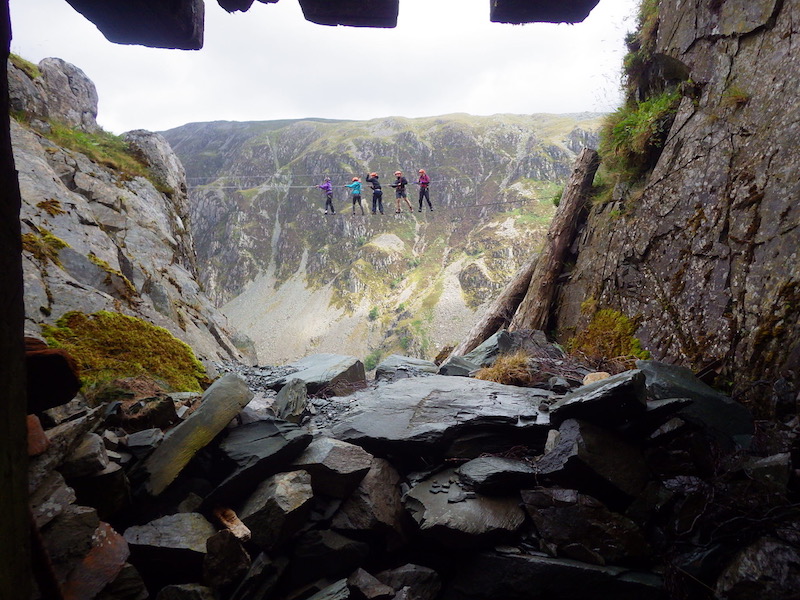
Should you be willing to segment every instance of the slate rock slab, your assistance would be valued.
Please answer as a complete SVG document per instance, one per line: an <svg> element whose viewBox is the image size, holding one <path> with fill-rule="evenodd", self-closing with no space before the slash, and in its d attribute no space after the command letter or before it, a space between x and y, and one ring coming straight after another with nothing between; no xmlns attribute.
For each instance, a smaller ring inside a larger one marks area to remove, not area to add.
<svg viewBox="0 0 800 600"><path fill-rule="evenodd" d="M728 446L747 448L752 440L754 429L752 416L744 406L700 381L688 368L663 363L656 361L640 361L635 364L645 375L645 383L648 397L657 400L673 398L689 398L695 402L677 412L679 417L706 430L715 438Z"/></svg>
<svg viewBox="0 0 800 600"><path fill-rule="evenodd" d="M599 499L612 508L625 507L647 484L648 472L641 450L614 433L585 422L571 419L562 423L553 449L538 459L534 465L540 476L563 487L573 488Z"/></svg>
<svg viewBox="0 0 800 600"><path fill-rule="evenodd" d="M384 541L384 546L390 549L401 544L406 537L403 524L404 510L400 488L402 478L395 468L386 460L374 457L370 468L355 490L346 500L333 518L332 526L335 530L345 533L352 533L354 537L380 539Z"/></svg>
<svg viewBox="0 0 800 600"><path fill-rule="evenodd" d="M769 536L765 536L739 552L725 569L716 583L716 593L719 598L732 599L757 598L796 598L800 593L800 550Z"/></svg>
<svg viewBox="0 0 800 600"><path fill-rule="evenodd" d="M640 528L632 520L611 511L596 499L573 490L557 488L538 488L522 491L522 498L527 512L531 517L543 542L553 548L559 556L602 565L641 563L650 556L650 549Z"/></svg>
<svg viewBox="0 0 800 600"><path fill-rule="evenodd" d="M572 418L579 419L603 426L610 427L622 425L642 415L646 410L645 375L640 370L630 370L608 378L583 386L569 393L550 407L552 425L557 428L564 420Z"/></svg>
<svg viewBox="0 0 800 600"><path fill-rule="evenodd" d="M313 437L306 430L292 423L277 420L253 422L233 429L219 445L219 449L228 465L230 473L205 499L204 506L211 509L229 502L243 500L264 479L282 470L308 446Z"/></svg>
<svg viewBox="0 0 800 600"><path fill-rule="evenodd" d="M64 600L83 600L87 598L94 598L111 583L116 580L123 568L130 553L128 545L123 537L106 523L100 523L93 538L93 545L91 549L81 562L73 569L63 587Z"/></svg>
<svg viewBox="0 0 800 600"><path fill-rule="evenodd" d="M442 586L441 577L432 569L424 566L413 564L407 564L396 568L383 571L376 574L376 578L383 583L391 587L398 592L404 588L408 589L413 596L419 600L435 600L438 596Z"/></svg>
<svg viewBox="0 0 800 600"><path fill-rule="evenodd" d="M249 403L253 396L244 379L232 373L224 376L213 383L202 396L200 404L190 416L167 434L163 441L143 463L142 474L144 478L144 489L152 496L159 496L177 476L196 453L214 439L242 409Z"/></svg>
<svg viewBox="0 0 800 600"><path fill-rule="evenodd" d="M476 458L461 465L456 472L463 486L485 495L506 495L537 484L537 472L534 467L523 461L498 457L489 456Z"/></svg>
<svg viewBox="0 0 800 600"><path fill-rule="evenodd" d="M308 411L308 395L307 384L303 379L299 378L290 377L287 382L280 390L277 394L272 405L272 410L277 418L295 423L300 423Z"/></svg>
<svg viewBox="0 0 800 600"><path fill-rule="evenodd" d="M376 368L375 380L392 380L396 378L416 376L420 374L436 374L438 370L438 366L433 362L422 359L393 354L384 359Z"/></svg>
<svg viewBox="0 0 800 600"><path fill-rule="evenodd" d="M287 384L290 379L298 379L305 382L309 394L313 395L342 396L347 395L366 386L366 375L363 363L356 357L336 354L322 353L308 356L287 366L297 369L294 373L274 380L268 385L272 389L279 390Z"/></svg>
<svg viewBox="0 0 800 600"><path fill-rule="evenodd" d="M252 539L262 550L271 551L285 542L299 530L310 513L313 494L310 475L305 471L292 471L271 476L258 486L239 512L239 517L252 533Z"/></svg>
<svg viewBox="0 0 800 600"><path fill-rule="evenodd" d="M550 392L533 388L507 386L487 381L433 375L429 377L407 379L357 393L352 397L351 409L331 431L333 437L360 445L374 454L383 455L390 453L418 455L422 453L445 451L460 438L491 430L493 442L505 435L510 438L523 431L531 442L540 441L543 446L549 424L549 414L538 410L540 403L551 396Z"/></svg>
<svg viewBox="0 0 800 600"><path fill-rule="evenodd" d="M407 493L404 499L406 508L419 526L422 534L445 546L453 548L474 548L508 539L524 523L525 515L519 505L519 496L499 498L466 493L457 483L458 479L454 469L447 469L416 485Z"/></svg>
<svg viewBox="0 0 800 600"><path fill-rule="evenodd" d="M298 537L293 547L292 560L289 570L289 575L292 582L297 586L323 578L332 578L345 577L364 563L370 552L368 544L354 540L330 530L312 530Z"/></svg>
<svg viewBox="0 0 800 600"><path fill-rule="evenodd" d="M593 600L604 598L619 600L663 600L667 597L661 577L653 573L633 571L625 568L591 565L574 560L525 555L505 555L493 552L473 555L460 564L442 596L443 600L483 600L490 598L509 600Z"/></svg>
<svg viewBox="0 0 800 600"><path fill-rule="evenodd" d="M215 528L200 513L178 513L154 520L144 525L128 527L123 534L131 549L131 561L140 571L142 577L150 589L156 589L171 584L178 584L195 582L201 580L203 563L207 551L206 546L208 539L216 533Z"/></svg>
<svg viewBox="0 0 800 600"><path fill-rule="evenodd" d="M471 351L463 355L462 358L479 367L487 367L492 366L499 355L511 351L514 346L514 340L512 335L506 330L500 330L491 336Z"/></svg>
<svg viewBox="0 0 800 600"><path fill-rule="evenodd" d="M328 437L318 437L311 442L302 453L291 464L292 468L302 469L311 474L311 484L315 493L322 494L339 498L344 498L350 495L370 469L373 457L359 446Z"/></svg>
<svg viewBox="0 0 800 600"><path fill-rule="evenodd" d="M479 365L461 356L455 356L450 358L439 367L438 374L446 376L465 377L470 377L472 373L473 373L480 369Z"/></svg>

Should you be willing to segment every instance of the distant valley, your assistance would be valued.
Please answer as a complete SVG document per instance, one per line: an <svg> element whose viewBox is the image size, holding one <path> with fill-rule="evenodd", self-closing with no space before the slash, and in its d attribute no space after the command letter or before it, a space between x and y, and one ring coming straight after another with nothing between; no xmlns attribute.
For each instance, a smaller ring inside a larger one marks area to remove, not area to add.
<svg viewBox="0 0 800 600"><path fill-rule="evenodd" d="M481 306L493 298L513 274L540 246L555 208L553 200L581 147L595 145L600 115L502 115L479 117L460 114L420 119L389 118L358 122L318 120L192 123L163 133L185 166L189 185L190 209L200 277L206 291L237 328L253 338L261 364L280 364L314 352L344 352L366 357L368 365L393 351L431 359L445 345L457 343L474 321ZM417 186L409 185L409 197L415 212L396 215L392 174L400 168L412 183L421 167L430 174L433 211L417 212ZM374 171L382 177L385 216L369 214L371 192L365 184L363 199L367 216L352 216L345 183ZM333 179L337 216L324 215L324 193L316 187L326 175Z"/></svg>

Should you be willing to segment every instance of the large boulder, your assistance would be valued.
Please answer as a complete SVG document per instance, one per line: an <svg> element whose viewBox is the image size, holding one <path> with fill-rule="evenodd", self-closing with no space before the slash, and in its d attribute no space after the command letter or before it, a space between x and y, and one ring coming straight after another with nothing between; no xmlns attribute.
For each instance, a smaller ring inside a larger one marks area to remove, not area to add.
<svg viewBox="0 0 800 600"><path fill-rule="evenodd" d="M179 513L159 518L144 525L128 527L123 534L131 549L132 561L140 571L143 578L152 590L168 584L190 583L201 580L203 563L207 550L207 540L216 533L215 529L200 513Z"/></svg>
<svg viewBox="0 0 800 600"><path fill-rule="evenodd" d="M550 407L551 424L556 427L568 418L579 419L608 427L623 425L643 414L646 408L645 385L645 376L639 370L631 370L581 387L569 393Z"/></svg>
<svg viewBox="0 0 800 600"><path fill-rule="evenodd" d="M292 472L276 474L263 481L250 496L239 513L239 517L252 533L252 541L265 551L272 551L292 537L305 522L310 512L313 495L311 484L311 476L305 471L292 471Z"/></svg>
<svg viewBox="0 0 800 600"><path fill-rule="evenodd" d="M332 520L332 526L335 530L361 537L370 537L384 540L384 546L391 548L398 545L404 538L404 512L400 487L402 479L399 474L388 461L380 458L374 458L368 471L355 490L342 505Z"/></svg>
<svg viewBox="0 0 800 600"><path fill-rule="evenodd" d="M265 479L269 476L286 469L290 462L300 454L312 440L312 436L304 429L284 421L257 421L233 429L219 445L219 450L230 474L205 498L204 506L210 508L243 498Z"/></svg>
<svg viewBox="0 0 800 600"><path fill-rule="evenodd" d="M376 454L414 455L440 453L474 457L485 451L495 451L500 446L511 447L524 438L529 445L543 445L549 423L548 413L538 411L540 403L551 396L550 392L536 389L507 386L488 381L434 375L429 377L407 379L355 394L351 402L352 410L330 431L334 437L357 444Z"/></svg>
<svg viewBox="0 0 800 600"><path fill-rule="evenodd" d="M96 121L98 101L98 97L95 85L81 69L59 58L45 58L37 65L42 74L42 82L47 98L48 113L51 119L62 122L69 126L79 128L88 132L93 132L99 129Z"/></svg>
<svg viewBox="0 0 800 600"><path fill-rule="evenodd" d="M552 550L555 555L600 565L611 564L640 564L650 556L650 549L640 528L631 520L619 514L609 511L602 503L591 497L572 490L553 488L539 488L522 491L522 497L526 511L532 519L543 544Z"/></svg>
<svg viewBox="0 0 800 600"><path fill-rule="evenodd" d="M687 398L693 400L692 404L680 410L678 414L681 418L705 430L715 439L724 445L745 448L749 446L754 432L753 417L744 406L725 395L715 390L696 378L690 369L675 365L671 365L655 361L637 361L637 367L645 374L645 383L648 397L657 400L673 398Z"/></svg>
<svg viewBox="0 0 800 600"><path fill-rule="evenodd" d="M305 383L309 394L315 395L340 396L349 394L366 386L366 375L363 363L357 357L335 354L324 353L307 356L289 365L298 370L290 375L278 378L269 385L273 389L280 390L291 379L299 379Z"/></svg>
<svg viewBox="0 0 800 600"><path fill-rule="evenodd" d="M328 437L319 437L312 441L304 451L290 464L293 468L306 470L311 476L311 484L315 493L341 498L345 498L351 494L370 469L373 457L359 446Z"/></svg>
<svg viewBox="0 0 800 600"><path fill-rule="evenodd" d="M739 552L727 566L718 579L715 590L718 597L727 600L746 600L752 598L796 598L800 593L800 549L771 537L765 536Z"/></svg>
<svg viewBox="0 0 800 600"><path fill-rule="evenodd" d="M143 487L151 496L159 496L178 475L197 451L205 446L249 403L253 395L242 378L234 374L228 374L214 382L203 395L199 406L186 420L170 431L163 441L144 462L139 477L143 478Z"/></svg>
<svg viewBox="0 0 800 600"><path fill-rule="evenodd" d="M539 458L534 466L543 480L552 482L564 487L577 489L604 502L613 508L623 507L631 502L647 483L649 473L641 450L615 434L586 422L570 419L561 424L554 448Z"/></svg>
<svg viewBox="0 0 800 600"><path fill-rule="evenodd" d="M519 505L519 496L501 498L483 496L463 490L453 469L447 469L414 486L405 496L405 506L419 526L424 536L450 548L474 548L509 539L523 524L525 516Z"/></svg>

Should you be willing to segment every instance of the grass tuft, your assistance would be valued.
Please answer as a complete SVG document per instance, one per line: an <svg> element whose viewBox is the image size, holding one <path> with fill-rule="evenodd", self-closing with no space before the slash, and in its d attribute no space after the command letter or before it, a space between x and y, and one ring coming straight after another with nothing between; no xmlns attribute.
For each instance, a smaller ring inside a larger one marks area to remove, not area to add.
<svg viewBox="0 0 800 600"><path fill-rule="evenodd" d="M528 355L523 351L518 351L513 353L499 356L491 367L482 368L476 373L475 378L485 380L492 381L503 384L526 387L534 383L536 379L530 369L528 363Z"/></svg>

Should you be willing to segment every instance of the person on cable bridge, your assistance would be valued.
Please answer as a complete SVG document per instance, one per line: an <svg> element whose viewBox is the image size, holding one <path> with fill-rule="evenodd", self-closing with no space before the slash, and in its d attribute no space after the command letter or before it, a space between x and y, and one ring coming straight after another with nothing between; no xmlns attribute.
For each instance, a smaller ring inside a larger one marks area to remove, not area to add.
<svg viewBox="0 0 800 600"><path fill-rule="evenodd" d="M330 208L331 214L335 214L335 210L332 203L333 191L333 187L331 182L331 178L326 176L322 184L317 185L318 188L323 190L326 196L325 209L325 215L327 215Z"/></svg>
<svg viewBox="0 0 800 600"><path fill-rule="evenodd" d="M419 169L419 177L417 183L420 187L419 192L419 212L422 212L423 204L423 198L426 200L430 210L432 212L433 210L429 195L430 178L429 177L424 169Z"/></svg>
<svg viewBox="0 0 800 600"><path fill-rule="evenodd" d="M378 174L374 172L368 175L365 179L366 182L371 184L371 189L373 190L372 203L372 215L376 214L376 208L379 209L380 214L384 214L384 210L382 200L382 193L381 184L379 183Z"/></svg>
<svg viewBox="0 0 800 600"><path fill-rule="evenodd" d="M357 177L353 177L352 183L344 186L350 188L352 196L352 214L355 215L355 206L357 202L361 210L361 214L364 215L365 214L361 200L361 189L362 185L360 179Z"/></svg>
<svg viewBox="0 0 800 600"><path fill-rule="evenodd" d="M408 181L403 175L401 171L396 171L395 173L396 179L394 183L389 185L395 189L396 195L396 213L401 213L401 199L405 202L409 209L409 212L413 212L413 208L410 203L407 197L406 188Z"/></svg>

